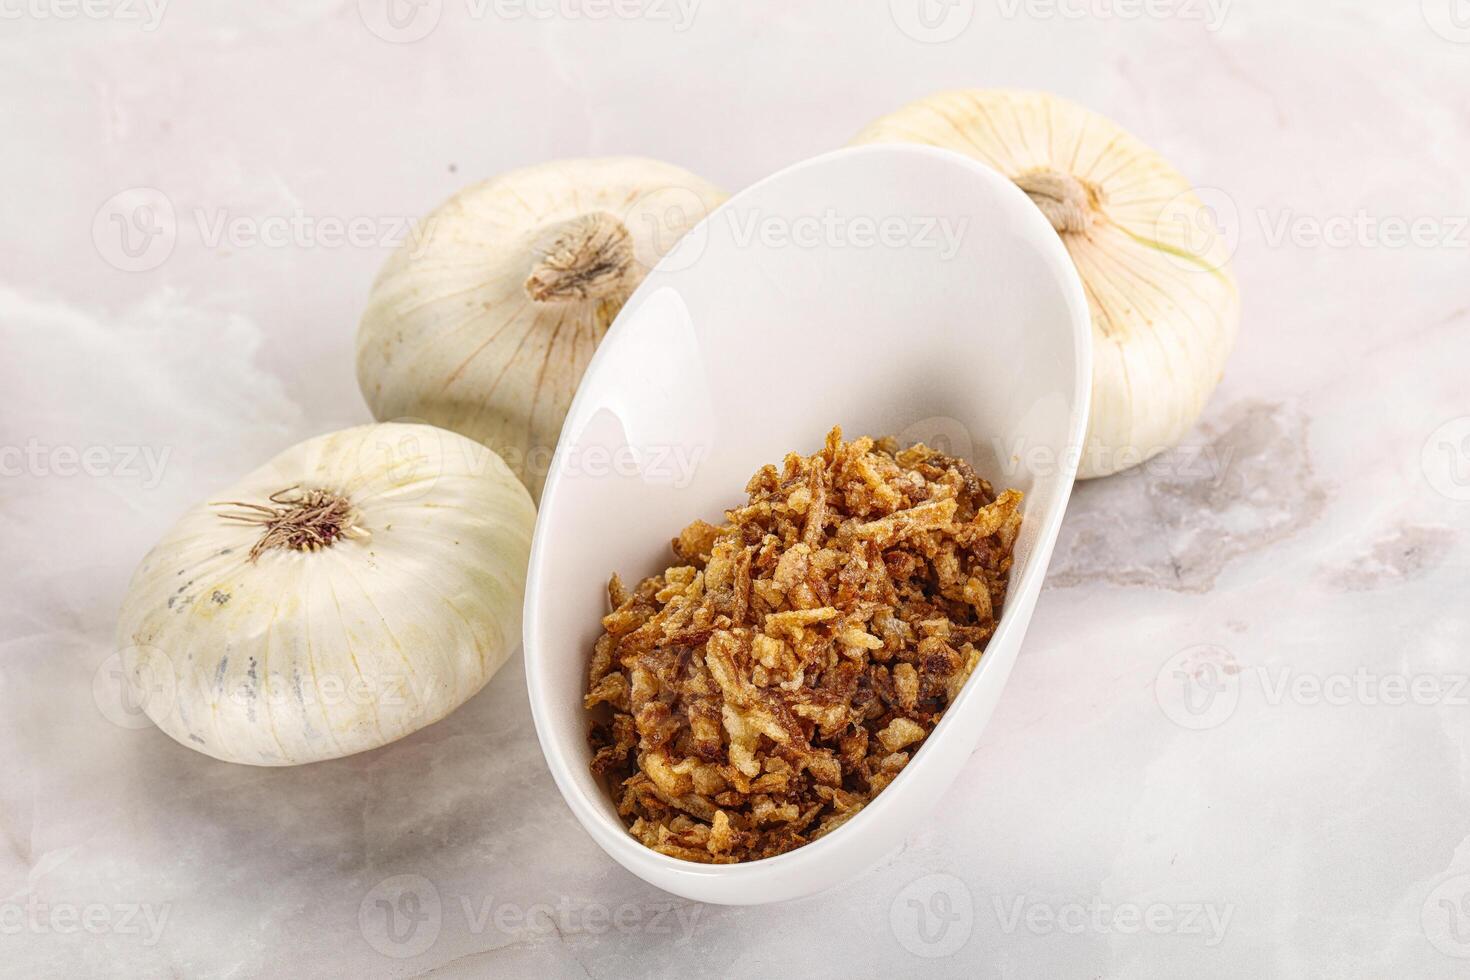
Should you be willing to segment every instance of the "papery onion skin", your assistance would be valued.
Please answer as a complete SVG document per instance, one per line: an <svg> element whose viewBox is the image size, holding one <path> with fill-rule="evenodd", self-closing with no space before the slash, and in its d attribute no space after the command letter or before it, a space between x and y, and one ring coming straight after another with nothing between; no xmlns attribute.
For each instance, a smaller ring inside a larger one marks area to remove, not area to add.
<svg viewBox="0 0 1470 980"><path fill-rule="evenodd" d="M569 404L588 361L629 294L672 245L725 199L725 193L680 167L654 160L626 157L558 161L514 171L466 188L425 219L419 233L392 254L375 283L359 329L357 364L360 387L376 419L420 419L468 435L499 452L538 500Z"/></svg>
<svg viewBox="0 0 1470 980"><path fill-rule="evenodd" d="M147 555L133 577L118 622L117 641L125 678L151 720L179 743L220 760L263 766L293 765L339 757L382 746L439 720L480 690L519 645L522 602L535 510L526 490L498 457L470 439L426 425L380 424L353 428L306 440L189 511ZM275 545L250 556L264 529L224 518L293 487L322 489L350 500L357 530L313 551Z"/></svg>
<svg viewBox="0 0 1470 980"><path fill-rule="evenodd" d="M1188 180L1157 153L1104 116L1046 92L950 91L924 98L870 124L854 143L913 142L955 150L979 160L1015 181L1045 213L1062 238L1086 287L1094 333L1094 369L1091 416L1078 475L1083 479L1108 475L1138 464L1176 445L1195 423L1222 375L1238 331L1241 301L1229 264L1231 245Z"/></svg>

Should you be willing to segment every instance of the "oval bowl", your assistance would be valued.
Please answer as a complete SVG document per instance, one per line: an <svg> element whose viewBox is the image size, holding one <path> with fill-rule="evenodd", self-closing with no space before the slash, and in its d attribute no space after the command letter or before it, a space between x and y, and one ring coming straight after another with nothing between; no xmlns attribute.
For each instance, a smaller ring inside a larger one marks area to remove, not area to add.
<svg viewBox="0 0 1470 980"><path fill-rule="evenodd" d="M580 823L613 859L654 886L690 899L723 904L754 904L792 899L827 888L872 866L898 847L917 820L932 810L976 746L1012 668L1037 597L1073 482L1087 421L1091 371L1091 329L1083 288L1059 238L1031 201L1005 177L959 154L927 147L884 145L840 150L790 167L745 190L708 216L659 262L617 317L587 370L565 423L541 503L529 571L524 614L524 648L530 701L541 746L558 787ZM606 581L615 570L630 584L671 564L670 539L695 517L719 522L756 469L790 451L815 452L834 423L849 436L890 434L966 456L992 484L1026 493L1006 605L995 633L966 686L899 777L848 823L813 843L779 856L736 865L702 865L653 852L629 836L604 786L591 773L584 699L588 659L606 609Z"/></svg>

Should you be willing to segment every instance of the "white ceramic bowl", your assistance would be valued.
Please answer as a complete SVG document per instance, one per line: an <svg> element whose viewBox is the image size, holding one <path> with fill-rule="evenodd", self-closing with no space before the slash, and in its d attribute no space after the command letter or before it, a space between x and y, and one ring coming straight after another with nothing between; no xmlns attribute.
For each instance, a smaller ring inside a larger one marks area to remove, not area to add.
<svg viewBox="0 0 1470 980"><path fill-rule="evenodd" d="M529 695L540 741L554 778L578 820L611 857L648 882L689 899L728 904L769 903L813 893L863 871L898 847L917 819L933 809L974 748L1007 680L1034 606L1071 488L1086 424L1091 372L1090 325L1082 286L1055 232L1032 203L1006 178L960 155L925 147L892 145L841 150L788 168L735 196L675 246L636 292L603 340L570 410L540 508L526 593L524 640ZM850 436L892 434L965 454L991 483L1025 491L1024 518L1004 614L980 663L961 694L900 776L856 817L827 837L778 857L725 867L691 863L650 851L630 837L604 788L590 773L583 699L588 658L606 608L605 581L616 570L629 584L670 564L669 539L695 517L719 522L756 468L791 451L814 452L834 423Z"/></svg>

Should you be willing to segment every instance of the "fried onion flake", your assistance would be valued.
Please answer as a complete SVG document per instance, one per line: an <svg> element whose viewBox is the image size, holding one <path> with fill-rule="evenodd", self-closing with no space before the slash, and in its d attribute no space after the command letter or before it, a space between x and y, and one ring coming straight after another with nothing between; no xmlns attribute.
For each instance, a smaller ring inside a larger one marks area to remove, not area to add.
<svg viewBox="0 0 1470 980"><path fill-rule="evenodd" d="M892 440L844 439L834 427L820 452L762 467L747 484L748 503L726 512L724 524L693 522L672 543L676 563L629 591L615 574L608 588L611 609L591 655L586 706L594 717L589 736L594 772L606 779L633 837L656 851L692 861L729 864L791 851L839 827L893 781L927 738L978 663L1003 607L1014 544L1021 523L1019 491L996 493L966 462L920 445L899 451Z"/></svg>

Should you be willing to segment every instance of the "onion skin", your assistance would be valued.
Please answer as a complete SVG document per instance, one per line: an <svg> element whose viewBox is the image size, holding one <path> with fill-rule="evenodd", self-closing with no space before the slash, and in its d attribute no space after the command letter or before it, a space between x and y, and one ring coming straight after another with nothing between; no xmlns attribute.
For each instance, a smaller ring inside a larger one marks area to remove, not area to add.
<svg viewBox="0 0 1470 980"><path fill-rule="evenodd" d="M1067 247L1086 289L1094 329L1094 370L1091 414L1079 478L1107 476L1138 464L1176 445L1190 431L1219 381L1238 332L1241 300L1229 266L1230 246L1188 180L1158 154L1110 120L1076 104L1045 93L1001 91L955 91L928 96L870 124L853 142L915 142L954 150L980 160L1015 181L1047 216Z"/></svg>
<svg viewBox="0 0 1470 980"><path fill-rule="evenodd" d="M493 453L457 434L422 425L380 424L344 430L302 442L185 514L144 559L132 579L118 622L117 642L125 678L148 715L163 731L185 746L223 761L266 766L294 765L339 757L382 746L439 720L481 689L517 647L534 508L525 488ZM300 523L286 530L229 518L299 499L304 489L348 502L349 509L327 506L308 516L330 528L322 544Z"/></svg>
<svg viewBox="0 0 1470 980"><path fill-rule="evenodd" d="M514 171L465 189L426 218L420 236L407 242L390 257L374 285L359 328L357 360L358 383L374 416L381 420L421 420L467 435L497 451L538 500L566 412L587 364L628 296L677 240L725 199L723 192L677 166L639 157L559 161Z"/></svg>

